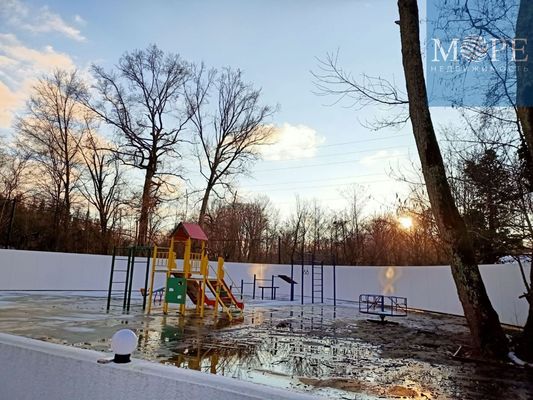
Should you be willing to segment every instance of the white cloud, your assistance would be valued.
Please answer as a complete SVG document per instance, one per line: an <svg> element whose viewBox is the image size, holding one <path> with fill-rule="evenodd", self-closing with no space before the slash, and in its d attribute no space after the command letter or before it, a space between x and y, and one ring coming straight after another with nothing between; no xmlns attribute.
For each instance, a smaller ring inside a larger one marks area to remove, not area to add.
<svg viewBox="0 0 533 400"><path fill-rule="evenodd" d="M262 146L261 152L265 160L282 160L310 158L314 157L317 151L317 147L325 141L325 138L321 136L312 128L302 124L294 125L286 123L278 127L273 127L274 131L270 144Z"/></svg>
<svg viewBox="0 0 533 400"><path fill-rule="evenodd" d="M362 158L359 163L367 167L386 164L388 160L389 161L396 160L400 158L404 158L406 153L396 150L392 151L384 150L380 150L373 154Z"/></svg>
<svg viewBox="0 0 533 400"><path fill-rule="evenodd" d="M9 25L15 28L37 33L46 33L57 32L77 41L84 41L85 39L80 30L64 21L62 17L58 14L53 12L46 6L36 9L32 9L19 0L3 0L0 4L0 17ZM75 17L76 22L84 20L79 16Z"/></svg>
<svg viewBox="0 0 533 400"><path fill-rule="evenodd" d="M76 14L74 17L74 21L78 24L82 26L85 26L87 23L85 19L83 19L80 15Z"/></svg>
<svg viewBox="0 0 533 400"><path fill-rule="evenodd" d="M71 58L67 54L58 52L52 46L46 46L41 49L36 49L28 47L23 44L12 34L0 34L0 128L6 128L10 126L14 113L23 106L25 101L28 97L32 87L38 77L57 68L68 69L74 68L74 64Z"/></svg>

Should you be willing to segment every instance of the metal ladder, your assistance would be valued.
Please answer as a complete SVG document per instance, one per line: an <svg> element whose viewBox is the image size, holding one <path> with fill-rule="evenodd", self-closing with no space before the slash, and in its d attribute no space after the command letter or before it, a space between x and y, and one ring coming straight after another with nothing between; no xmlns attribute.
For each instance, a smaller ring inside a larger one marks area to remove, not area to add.
<svg viewBox="0 0 533 400"><path fill-rule="evenodd" d="M131 246L133 247L115 248L113 250L107 299L106 312L110 312L112 300L116 300L122 303L122 312L130 312L132 287L135 269L135 265L140 263L146 265L144 291L142 309L145 310L146 306L146 296L148 285L148 281L152 248L143 246ZM137 258L146 256L146 260ZM113 297L114 293L119 295Z"/></svg>
<svg viewBox="0 0 533 400"><path fill-rule="evenodd" d="M320 294L320 302L323 303L324 301L324 295L323 291L324 281L323 279L324 275L324 262L322 261L317 265L313 257L311 268L312 276L311 281L312 279L312 291L311 295L312 299L312 303L315 303L315 294Z"/></svg>

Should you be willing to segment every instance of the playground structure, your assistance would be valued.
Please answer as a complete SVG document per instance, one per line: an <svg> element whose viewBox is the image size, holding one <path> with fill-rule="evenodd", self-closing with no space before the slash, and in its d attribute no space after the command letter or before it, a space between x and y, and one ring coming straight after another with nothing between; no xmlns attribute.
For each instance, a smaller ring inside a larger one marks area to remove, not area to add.
<svg viewBox="0 0 533 400"><path fill-rule="evenodd" d="M276 295L280 284L286 283L290 285L289 301L295 301L295 285L300 285L300 302L303 306L305 302L305 283L309 278L305 278L310 274L310 293L311 304L320 303L324 304L324 270L325 266L324 261L316 261L314 254L304 254L300 260L292 260L290 267L290 276L285 274L271 275L271 278L259 278L254 273L252 282L246 282L241 278L240 286L241 300L247 286L251 286L251 290L248 291L252 299L256 299L258 289L260 289L262 301L265 297L265 290L270 292L269 296L270 300L276 300ZM332 284L333 304L335 307L337 303L336 278L336 264L334 258L331 264L332 272ZM297 282L295 279L298 272L295 268L299 268L300 282Z"/></svg>
<svg viewBox="0 0 533 400"><path fill-rule="evenodd" d="M114 299L119 301L122 306L122 312L130 312L133 278L136 264L145 265L144 287L143 289L146 293L148 286L148 282L150 263L154 248L145 246L133 246L131 247L117 247L113 249L106 309L109 313L113 300L112 293L119 294ZM146 298L144 295L142 307L143 311L146 309ZM114 288L118 285L118 290Z"/></svg>
<svg viewBox="0 0 533 400"><path fill-rule="evenodd" d="M195 311L200 317L204 316L206 306L212 308L214 317L218 317L220 307L230 321L237 317L241 317L244 306L243 301L237 301L233 291L238 289L231 279L225 272L223 258L218 257L216 269L210 265L207 253L207 237L199 225L188 223L180 223L171 234L169 247L133 247L126 249L115 249L112 260L107 303L108 312L111 306L113 289L115 285L122 285L118 291L123 296L121 300L123 312L129 312L130 308L134 269L139 257L143 257L140 262L146 263L144 287L140 289L143 297L143 309L149 314L159 298L164 315L168 313L171 304L177 304L181 315L185 315L187 298L195 305ZM165 274L165 286L154 289L156 274ZM182 249L183 261L179 262L176 251ZM118 263L126 261L125 268L117 269ZM115 281L117 272L126 275ZM207 290L215 297L208 297ZM231 284L226 283L227 278Z"/></svg>
<svg viewBox="0 0 533 400"><path fill-rule="evenodd" d="M359 312L363 314L376 315L380 317L380 322L384 323L386 317L407 317L407 298L403 297L371 294L361 294L359 297Z"/></svg>

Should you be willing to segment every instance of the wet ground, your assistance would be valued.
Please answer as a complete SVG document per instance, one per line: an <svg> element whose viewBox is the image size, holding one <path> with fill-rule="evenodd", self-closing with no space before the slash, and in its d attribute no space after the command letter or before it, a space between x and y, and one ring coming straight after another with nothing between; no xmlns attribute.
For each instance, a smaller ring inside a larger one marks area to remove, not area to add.
<svg viewBox="0 0 533 400"><path fill-rule="evenodd" d="M242 321L231 323L221 318L216 322L208 316L202 320L193 315L180 317L174 313L164 316L157 310L150 316L142 315L135 306L130 315L124 315L118 310L105 314L105 299L95 297L4 294L0 297L0 331L78 347L109 351L109 339L117 329L127 327L136 331L141 339L135 357L269 385L314 393L330 398L345 399L407 398L416 399L533 399L533 372L507 364L459 361L451 356L461 346L468 347L468 333L463 318L428 313L412 312L396 324L379 324L358 313L353 305L345 304L337 307L316 305L292 305L287 302L248 304Z"/></svg>

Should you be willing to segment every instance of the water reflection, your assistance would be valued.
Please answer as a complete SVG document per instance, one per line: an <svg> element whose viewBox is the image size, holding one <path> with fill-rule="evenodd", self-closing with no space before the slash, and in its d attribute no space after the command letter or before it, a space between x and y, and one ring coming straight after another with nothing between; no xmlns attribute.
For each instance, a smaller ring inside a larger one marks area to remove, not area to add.
<svg viewBox="0 0 533 400"><path fill-rule="evenodd" d="M344 375L350 366L357 367L358 363L367 361L377 356L378 351L377 347L354 339L341 339L324 334L326 329L324 323L325 313L323 307L313 308L297 312L284 310L253 311L246 316L245 324L238 326L226 326L224 330L220 325L209 325L208 320L191 317L172 318L168 317L148 321L140 334L140 351L150 357L166 364L239 378L253 370L291 377L298 376L323 377Z"/></svg>
<svg viewBox="0 0 533 400"><path fill-rule="evenodd" d="M135 357L281 387L309 391L331 398L372 399L380 398L455 399L533 399L533 376L531 371L490 363L483 364L459 362L450 357L460 344L468 346L468 331L462 318L451 316L411 313L397 325L378 326L368 321L352 307L310 305L251 306L246 308L244 321L233 323L221 318L214 322L212 314L202 320L194 315L182 317L176 314L147 316L139 312L124 316L120 311L105 314L105 302L98 298L80 298L74 303L71 298L29 295L17 295L4 298L9 303L0 308L0 331L96 350L109 351L109 339L115 331L126 326L136 331L141 339Z"/></svg>

